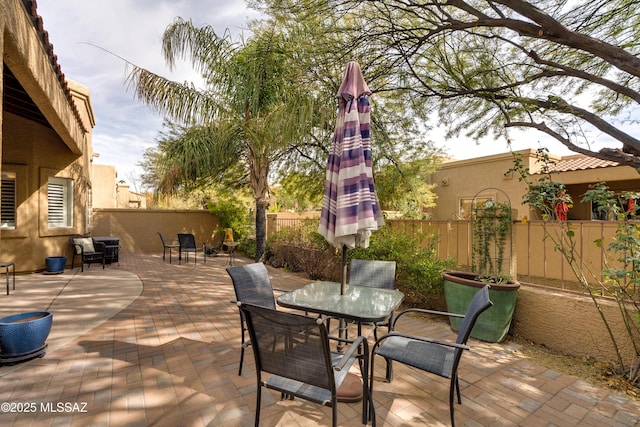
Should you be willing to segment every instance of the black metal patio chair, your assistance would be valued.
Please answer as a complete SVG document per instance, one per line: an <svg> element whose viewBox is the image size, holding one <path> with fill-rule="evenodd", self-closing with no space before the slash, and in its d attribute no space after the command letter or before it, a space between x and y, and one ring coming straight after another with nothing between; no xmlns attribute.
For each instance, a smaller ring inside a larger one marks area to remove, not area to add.
<svg viewBox="0 0 640 427"><path fill-rule="evenodd" d="M201 245L197 245L195 239L194 235L189 233L177 233L178 238L179 248L179 264L181 264L182 257L183 253L186 254L186 259L188 263L189 253L194 253L194 265L197 261L197 252L202 252L203 256L203 262L206 263L206 246L203 242Z"/></svg>
<svg viewBox="0 0 640 427"><path fill-rule="evenodd" d="M166 252L168 249L170 258L170 262L171 264L172 257L172 253L173 249L179 249L180 245L176 242L178 241L174 239L170 241L169 242L165 240L160 231L156 231L162 243L163 247L163 261L165 261Z"/></svg>
<svg viewBox="0 0 640 427"><path fill-rule="evenodd" d="M466 345L472 329L479 315L492 306L488 291L490 286L485 286L476 293L471 302L465 315L421 309L407 309L398 314L393 323L393 331L377 340L373 347L371 359L370 392L373 393L375 356L379 355L385 358L387 362L393 360L442 377L450 379L450 388L449 399L451 424L455 427L454 408L454 392L457 396L458 403L461 404L461 397L458 376L458 367L463 351L471 349ZM396 325L401 318L408 313L424 313L447 316L463 317L462 323L455 342L411 335L401 333L396 330ZM388 370L387 375L388 381L392 380L392 376ZM372 410L372 415L375 419L375 414Z"/></svg>
<svg viewBox="0 0 640 427"><path fill-rule="evenodd" d="M284 290L274 289L269 278L268 271L263 263L254 263L245 265L232 267L226 269L232 280L236 297L236 301L232 301L233 303L240 302L261 306L269 309L276 310L276 304L274 291L285 292ZM240 310L241 340L241 354L238 375L242 374L245 348L252 344L248 336L244 316Z"/></svg>
<svg viewBox="0 0 640 427"><path fill-rule="evenodd" d="M95 241L93 238L85 236L71 236L69 241L73 248L72 256L71 269L74 269L75 257L79 255L82 273L84 270L84 264L90 265L95 263L102 264L102 268L105 269L105 260L106 246L104 242Z"/></svg>
<svg viewBox="0 0 640 427"><path fill-rule="evenodd" d="M393 290L395 287L396 265L396 261L374 260L352 259L349 266L349 277L348 284L358 286L370 287ZM374 339L378 340L377 331L377 327L381 326L389 328L393 318L393 313L387 321L377 323L373 325Z"/></svg>
<svg viewBox="0 0 640 427"><path fill-rule="evenodd" d="M365 338L361 336L352 341L348 349L340 354L331 352L328 333L322 320L244 303L239 303L246 322L252 344L256 366L257 382L255 425L259 427L262 387L279 391L284 396L301 398L332 408L332 425L337 427L337 390L345 379L352 365L358 359L363 381L362 416L363 425L367 423L367 412L370 401L368 391L368 344Z"/></svg>

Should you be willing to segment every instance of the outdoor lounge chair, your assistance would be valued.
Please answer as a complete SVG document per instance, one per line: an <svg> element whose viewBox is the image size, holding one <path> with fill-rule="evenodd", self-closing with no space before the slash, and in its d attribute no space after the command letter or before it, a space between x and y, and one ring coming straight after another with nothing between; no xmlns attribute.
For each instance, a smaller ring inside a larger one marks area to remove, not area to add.
<svg viewBox="0 0 640 427"><path fill-rule="evenodd" d="M167 243L163 237L160 231L157 232L157 233L162 243L163 247L163 261L165 261L165 257L167 249L168 249L170 257L170 262L171 264L172 256L172 250L175 249L179 249L180 247L181 246L177 243L173 243L177 241L175 239L170 242L172 243Z"/></svg>
<svg viewBox="0 0 640 427"><path fill-rule="evenodd" d="M348 349L340 354L331 352L328 334L322 320L295 314L243 303L239 303L241 312L244 316L252 344L256 366L257 382L255 426L259 426L260 416L262 387L279 391L285 396L302 398L332 408L332 425L337 427L337 390L346 378L352 365L358 359L363 380L362 421L366 425L369 400L367 375L368 365L368 344L365 338L361 336L352 341ZM263 373L270 374L263 377Z"/></svg>
<svg viewBox="0 0 640 427"><path fill-rule="evenodd" d="M231 301L234 303L238 301L241 302L264 307L272 310L276 310L276 304L274 294L274 290L270 281L267 269L263 263L253 263L241 266L229 267L226 270L232 280L236 297L236 301ZM242 370L245 350L251 343L246 333L247 332L245 318L240 310L241 338L241 351L238 375L242 375ZM276 291L285 292L281 290L276 289Z"/></svg>
<svg viewBox="0 0 640 427"><path fill-rule="evenodd" d="M349 279L348 284L351 285L393 290L395 287L396 261L372 260L352 259L349 266ZM388 328L392 321L393 315L387 321L378 323L373 325L374 338L377 340L377 326L385 326Z"/></svg>
<svg viewBox="0 0 640 427"><path fill-rule="evenodd" d="M206 263L206 255L205 246L206 246L203 242L201 247L197 245L193 234L183 233L178 233L178 237L179 247L178 246L179 254L179 264L181 264L182 257L183 253L186 254L186 259L188 263L189 253L194 253L194 265L197 261L197 252L202 252L203 256L203 262Z"/></svg>
<svg viewBox="0 0 640 427"><path fill-rule="evenodd" d="M105 260L106 246L104 242L96 241L90 237L82 236L74 236L68 239L73 248L71 269L73 269L76 256L79 256L81 265L81 271L84 272L84 264L90 265L94 263L102 264L102 268L105 269Z"/></svg>
<svg viewBox="0 0 640 427"><path fill-rule="evenodd" d="M473 298L465 315L421 309L408 309L401 312L395 319L393 323L393 331L377 340L372 349L371 364L370 389L373 393L375 355L383 356L388 362L393 360L442 377L450 379L450 389L449 398L451 425L455 427L454 410L454 391L457 395L458 404L462 404L458 378L458 367L463 351L470 349L466 344L472 329L479 315L492 306L488 291L490 286L485 286L478 291ZM455 342L398 333L395 326L404 315L412 312L425 313L448 316L462 317L463 319L457 338ZM388 369L387 375L388 381L392 380L392 375ZM375 419L375 412L371 414Z"/></svg>

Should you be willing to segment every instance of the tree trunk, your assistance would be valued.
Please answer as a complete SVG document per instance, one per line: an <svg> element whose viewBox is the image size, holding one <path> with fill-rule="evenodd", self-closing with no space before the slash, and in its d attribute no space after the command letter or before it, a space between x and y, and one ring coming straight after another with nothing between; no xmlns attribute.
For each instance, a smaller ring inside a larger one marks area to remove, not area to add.
<svg viewBox="0 0 640 427"><path fill-rule="evenodd" d="M256 200L256 261L263 261L265 253L266 243L266 203L262 200Z"/></svg>

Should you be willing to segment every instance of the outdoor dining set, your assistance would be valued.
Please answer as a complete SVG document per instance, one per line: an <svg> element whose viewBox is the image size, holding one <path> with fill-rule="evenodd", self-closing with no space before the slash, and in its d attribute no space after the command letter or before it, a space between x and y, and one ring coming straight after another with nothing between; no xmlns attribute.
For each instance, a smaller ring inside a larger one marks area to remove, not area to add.
<svg viewBox="0 0 640 427"><path fill-rule="evenodd" d="M461 404L461 397L458 379L458 365L477 317L492 305L487 286L478 291L472 300L466 314L454 314L422 309L406 309L395 315L405 296L395 288L396 262L390 261L353 259L348 264L348 250L357 246L368 248L370 235L384 225L382 211L375 190L371 165L370 119L369 91L358 62L351 61L346 64L341 85L337 93L338 111L334 134L327 162L325 187L318 233L342 252L341 281L337 282L316 281L289 292L281 292L276 298L266 267L261 263L227 267L227 271L232 280L240 314L241 334L240 361L238 375L242 374L246 347L251 347L254 355L257 383L255 425L260 423L262 387L279 391L283 398L299 398L332 407L332 425L337 426L337 402L362 402L362 423L376 425L376 415L373 396L376 355L386 360L386 381L393 381L392 362L398 362L451 380L449 399L451 424L455 426L454 409L454 395ZM403 333L401 319L412 313L462 317L456 342L451 342ZM179 260L186 246L188 252L206 251L206 245L197 248L192 235L178 234ZM177 246L167 245L159 232L164 248L170 251ZM229 248L229 262L231 266L234 245ZM358 362L359 378L351 371ZM349 329L356 329L356 337L349 337ZM373 343L362 327L372 332ZM379 336L378 329L386 329L386 334Z"/></svg>
<svg viewBox="0 0 640 427"><path fill-rule="evenodd" d="M178 259L180 264L184 256L186 262L189 262L189 254L193 254L195 264L197 261L197 256L200 251L202 254L203 263L206 263L207 256L216 256L220 251L225 250L229 258L229 265L233 265L236 247L238 246L238 242L233 241L233 235L226 234L222 244L215 246L203 242L197 243L194 234L190 233L178 233L176 239L166 239L159 230L157 233L161 241L163 248L163 260L165 262L167 251L169 255L169 262L172 263L172 253L174 249L178 251Z"/></svg>
<svg viewBox="0 0 640 427"><path fill-rule="evenodd" d="M373 396L375 377L375 356L381 356L386 362L385 381L393 381L392 361L397 362L450 379L450 408L451 424L455 426L454 409L454 394L461 403L457 368L463 352L469 349L466 343L477 317L492 305L487 286L478 292L464 315L421 309L407 309L395 314L405 295L394 287L395 262L353 259L351 263L346 292L341 293L341 284L336 282L315 281L295 290L287 292L272 287L266 267L261 262L226 268L233 284L240 314L241 336L240 361L238 375L242 375L245 349L251 347L254 355L257 383L255 425L259 426L262 388L280 391L283 397L296 397L331 407L333 412L332 425L337 426L337 402L362 401L362 423L377 424ZM401 332L401 318L411 313L418 313L462 317L463 321L455 342L415 336ZM350 324L357 330L355 337L348 337ZM351 370L358 361L359 379ZM378 328L386 329L386 333L379 337ZM331 320L336 320L339 326L332 329ZM374 338L372 344L368 341L371 334ZM353 387L355 376L357 388Z"/></svg>

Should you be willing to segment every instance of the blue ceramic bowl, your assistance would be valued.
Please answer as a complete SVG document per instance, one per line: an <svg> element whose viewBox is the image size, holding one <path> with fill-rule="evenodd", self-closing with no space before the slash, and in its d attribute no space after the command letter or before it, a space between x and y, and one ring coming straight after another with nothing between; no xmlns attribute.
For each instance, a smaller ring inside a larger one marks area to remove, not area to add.
<svg viewBox="0 0 640 427"><path fill-rule="evenodd" d="M9 356L17 356L31 353L38 350L43 347L51 329L52 323L52 313L43 311L41 312L30 312L18 314L0 318L0 355L4 357Z"/></svg>

